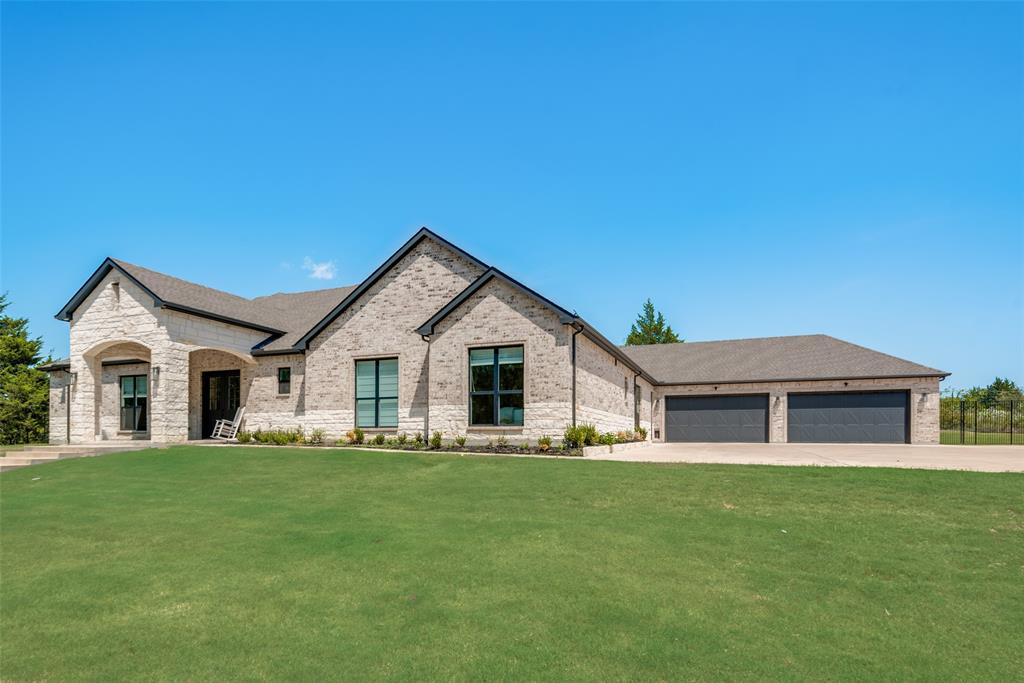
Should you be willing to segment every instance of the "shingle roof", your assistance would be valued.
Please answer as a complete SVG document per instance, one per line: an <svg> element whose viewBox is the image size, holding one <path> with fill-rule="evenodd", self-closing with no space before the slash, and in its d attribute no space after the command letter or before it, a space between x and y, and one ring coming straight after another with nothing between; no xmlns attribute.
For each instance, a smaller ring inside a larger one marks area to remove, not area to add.
<svg viewBox="0 0 1024 683"><path fill-rule="evenodd" d="M292 293L279 293L249 299L194 283L115 259L109 259L172 308L189 308L206 313L255 325L275 331L271 340L259 348L264 351L286 350L355 288L350 286Z"/></svg>
<svg viewBox="0 0 1024 683"><path fill-rule="evenodd" d="M649 372L662 384L718 383L797 380L871 378L924 376L945 376L949 373L895 357L825 335L795 336L621 347L626 354Z"/></svg>

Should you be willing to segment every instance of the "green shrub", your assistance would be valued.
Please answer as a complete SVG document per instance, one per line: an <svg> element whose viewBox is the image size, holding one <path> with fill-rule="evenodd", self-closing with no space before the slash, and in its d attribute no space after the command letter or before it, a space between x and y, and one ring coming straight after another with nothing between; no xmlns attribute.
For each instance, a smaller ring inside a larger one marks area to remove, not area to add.
<svg viewBox="0 0 1024 683"><path fill-rule="evenodd" d="M605 445L611 445L619 443L618 436L614 433L609 432L601 434L598 438L598 443Z"/></svg>
<svg viewBox="0 0 1024 683"><path fill-rule="evenodd" d="M385 444L389 447L396 447L399 443L397 438L391 437L390 437L385 440Z"/></svg>
<svg viewBox="0 0 1024 683"><path fill-rule="evenodd" d="M531 450L531 445L527 442L523 441L520 445L520 450L523 451L527 452Z"/></svg>
<svg viewBox="0 0 1024 683"><path fill-rule="evenodd" d="M270 438L272 443L276 445L285 445L291 443L293 439L291 432L280 430L276 430L270 433Z"/></svg>
<svg viewBox="0 0 1024 683"><path fill-rule="evenodd" d="M496 445L499 447L503 447L508 445L508 438L504 435L499 435L496 440Z"/></svg>
<svg viewBox="0 0 1024 683"><path fill-rule="evenodd" d="M396 440L398 445L404 445L407 441L407 436L404 432L397 434L397 438Z"/></svg>
<svg viewBox="0 0 1024 683"><path fill-rule="evenodd" d="M236 436L238 442L243 444L248 443L252 440L252 433L247 431L239 431Z"/></svg>
<svg viewBox="0 0 1024 683"><path fill-rule="evenodd" d="M538 448L542 451L547 451L551 448L552 440L550 436L545 436L538 438Z"/></svg>
<svg viewBox="0 0 1024 683"><path fill-rule="evenodd" d="M638 440L643 441L647 441L647 430L643 427L638 427L636 431L638 437Z"/></svg>
<svg viewBox="0 0 1024 683"><path fill-rule="evenodd" d="M563 446L567 448L577 448L594 445L598 442L600 435L595 425L586 423L575 425L567 425L563 434Z"/></svg>
<svg viewBox="0 0 1024 683"><path fill-rule="evenodd" d="M384 445L386 438L385 434L379 433L373 437L373 443L377 445Z"/></svg>
<svg viewBox="0 0 1024 683"><path fill-rule="evenodd" d="M460 448L465 446L467 439L466 435L459 435L454 438L454 443Z"/></svg>
<svg viewBox="0 0 1024 683"><path fill-rule="evenodd" d="M424 443L424 437L422 432L415 432L413 439L415 445L419 446Z"/></svg>
<svg viewBox="0 0 1024 683"><path fill-rule="evenodd" d="M434 449L440 449L442 444L442 433L439 431L434 431L431 436L429 442L430 447Z"/></svg>
<svg viewBox="0 0 1024 683"><path fill-rule="evenodd" d="M362 444L364 441L364 433L362 429L358 427L354 428L346 433L346 437L350 444Z"/></svg>
<svg viewBox="0 0 1024 683"><path fill-rule="evenodd" d="M319 446L323 444L326 432L321 427L316 429L312 430L306 441L309 445Z"/></svg>

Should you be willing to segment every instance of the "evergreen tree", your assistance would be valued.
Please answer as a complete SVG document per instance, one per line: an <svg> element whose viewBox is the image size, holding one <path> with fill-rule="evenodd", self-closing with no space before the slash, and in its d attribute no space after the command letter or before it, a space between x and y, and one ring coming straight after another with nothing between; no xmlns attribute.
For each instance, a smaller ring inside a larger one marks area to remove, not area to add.
<svg viewBox="0 0 1024 683"><path fill-rule="evenodd" d="M4 312L10 304L4 293L0 298L0 444L35 443L47 441L48 428L48 404L49 382L46 373L35 368L40 362L41 338L30 339L28 335L28 319L7 317Z"/></svg>
<svg viewBox="0 0 1024 683"><path fill-rule="evenodd" d="M648 298L643 305L642 310L636 321L632 326L626 341L626 345L641 345L683 342L665 321L663 314L655 311L652 301Z"/></svg>

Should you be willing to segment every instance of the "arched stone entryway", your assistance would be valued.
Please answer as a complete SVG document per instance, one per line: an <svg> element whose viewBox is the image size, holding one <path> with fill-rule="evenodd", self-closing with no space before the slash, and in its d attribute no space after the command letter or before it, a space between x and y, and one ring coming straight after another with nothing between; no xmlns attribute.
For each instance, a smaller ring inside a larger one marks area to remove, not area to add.
<svg viewBox="0 0 1024 683"><path fill-rule="evenodd" d="M152 364L152 352L149 347L135 340L115 339L98 343L82 353L82 361L72 378L72 391L76 394L74 404L78 407L77 414L72 414L72 434L78 441L109 440L147 440L151 438L151 420L153 389Z"/></svg>

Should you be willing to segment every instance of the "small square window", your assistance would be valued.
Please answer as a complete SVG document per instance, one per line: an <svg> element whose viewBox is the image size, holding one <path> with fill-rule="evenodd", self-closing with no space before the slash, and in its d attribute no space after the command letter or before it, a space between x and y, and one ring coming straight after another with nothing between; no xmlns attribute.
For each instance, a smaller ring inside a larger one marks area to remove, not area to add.
<svg viewBox="0 0 1024 683"><path fill-rule="evenodd" d="M290 394L290 375L291 371L290 367L282 367L278 369L278 394Z"/></svg>

